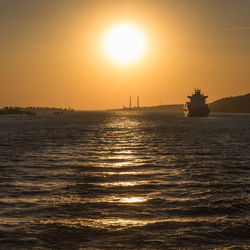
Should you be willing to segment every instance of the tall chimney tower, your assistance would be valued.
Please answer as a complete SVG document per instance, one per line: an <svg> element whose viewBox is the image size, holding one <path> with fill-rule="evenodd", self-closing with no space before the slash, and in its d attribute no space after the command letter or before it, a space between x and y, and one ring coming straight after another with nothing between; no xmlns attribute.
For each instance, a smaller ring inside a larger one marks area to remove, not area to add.
<svg viewBox="0 0 250 250"><path fill-rule="evenodd" d="M129 107L131 110L132 106L132 99L130 95L129 102Z"/></svg>
<svg viewBox="0 0 250 250"><path fill-rule="evenodd" d="M139 108L139 96L137 96L137 108Z"/></svg>

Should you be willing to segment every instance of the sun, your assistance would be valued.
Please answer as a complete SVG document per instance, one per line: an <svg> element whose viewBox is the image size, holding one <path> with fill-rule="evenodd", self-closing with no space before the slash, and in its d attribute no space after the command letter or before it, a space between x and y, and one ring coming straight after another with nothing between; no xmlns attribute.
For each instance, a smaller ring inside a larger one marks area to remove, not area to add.
<svg viewBox="0 0 250 250"><path fill-rule="evenodd" d="M134 26L129 24L119 24L112 28L107 34L104 40L104 47L107 54L112 60L120 64L130 64L136 61L142 56L145 51L146 45L146 41L144 36L140 30Z"/></svg>

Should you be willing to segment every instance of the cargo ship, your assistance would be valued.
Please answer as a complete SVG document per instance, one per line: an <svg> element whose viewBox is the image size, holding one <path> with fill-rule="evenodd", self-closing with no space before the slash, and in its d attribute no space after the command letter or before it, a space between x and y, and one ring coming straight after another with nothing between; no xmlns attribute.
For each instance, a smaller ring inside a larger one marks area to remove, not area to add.
<svg viewBox="0 0 250 250"><path fill-rule="evenodd" d="M201 93L201 90L197 89L195 89L195 92L190 96L187 97L191 100L188 103L187 101L184 107L184 112L186 116L197 117L204 117L209 115L210 111L208 107L208 104L206 104L206 100L208 97Z"/></svg>

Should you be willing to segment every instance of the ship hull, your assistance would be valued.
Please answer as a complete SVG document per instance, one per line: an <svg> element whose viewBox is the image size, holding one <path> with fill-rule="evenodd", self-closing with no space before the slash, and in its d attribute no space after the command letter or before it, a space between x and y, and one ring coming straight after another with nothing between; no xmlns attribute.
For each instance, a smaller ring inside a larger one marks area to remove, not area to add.
<svg viewBox="0 0 250 250"><path fill-rule="evenodd" d="M210 111L208 108L206 109L197 109L187 110L185 111L185 115L189 117L207 117L209 115Z"/></svg>

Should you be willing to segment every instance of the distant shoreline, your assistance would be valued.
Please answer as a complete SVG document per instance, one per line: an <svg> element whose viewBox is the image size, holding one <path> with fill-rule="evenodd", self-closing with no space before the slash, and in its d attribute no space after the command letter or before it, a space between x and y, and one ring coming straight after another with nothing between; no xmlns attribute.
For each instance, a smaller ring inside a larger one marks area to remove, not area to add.
<svg viewBox="0 0 250 250"><path fill-rule="evenodd" d="M169 105L146 106L142 107L134 107L130 108L126 107L113 109L95 110L75 110L71 108L41 107L32 107L34 106L26 107L5 107L0 110L0 115L15 114L25 114L32 115L42 113L60 114L74 112L92 112L115 111L125 111L129 112L134 111L165 112L176 113L184 112L184 104L171 104ZM249 94L231 97L222 98L208 104L211 112L214 113L250 113L250 92Z"/></svg>
<svg viewBox="0 0 250 250"><path fill-rule="evenodd" d="M176 104L172 105L165 105L151 106L139 107L135 107L129 108L125 107L121 109L107 109L107 111L156 111L179 112L183 112L183 104Z"/></svg>

